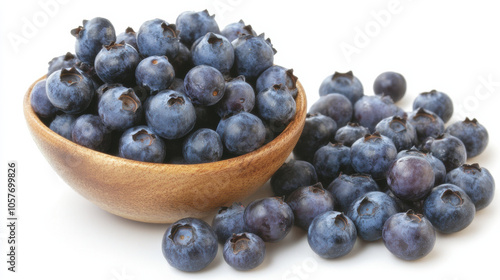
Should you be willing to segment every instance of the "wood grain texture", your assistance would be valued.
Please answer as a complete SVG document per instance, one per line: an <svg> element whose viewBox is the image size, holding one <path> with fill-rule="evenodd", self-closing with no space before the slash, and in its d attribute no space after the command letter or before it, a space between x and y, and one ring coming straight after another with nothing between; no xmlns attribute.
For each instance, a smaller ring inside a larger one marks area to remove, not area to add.
<svg viewBox="0 0 500 280"><path fill-rule="evenodd" d="M125 159L92 150L74 143L60 136L51 130L42 122L31 108L30 93L36 82L31 85L24 98L23 110L28 127L37 146L52 167L67 184L84 197L106 211L128 219L151 223L170 223L185 217L203 218L221 206L230 204L235 201L240 201L257 191L283 163L292 151L302 131L307 111L306 96L301 83L297 83L298 93L296 101L297 105L296 116L283 132L271 142L255 151L245 155L212 163L185 165L148 163Z"/></svg>

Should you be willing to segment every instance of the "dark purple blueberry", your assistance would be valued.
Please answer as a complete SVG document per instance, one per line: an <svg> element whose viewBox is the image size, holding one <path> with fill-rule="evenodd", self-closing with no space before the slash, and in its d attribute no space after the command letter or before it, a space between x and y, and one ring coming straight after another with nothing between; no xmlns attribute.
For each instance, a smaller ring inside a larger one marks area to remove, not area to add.
<svg viewBox="0 0 500 280"><path fill-rule="evenodd" d="M346 96L336 93L332 93L327 95L320 97L310 108L309 112L313 114L318 113L331 117L337 123L338 127L342 127L352 120L353 109L352 104Z"/></svg>
<svg viewBox="0 0 500 280"><path fill-rule="evenodd" d="M96 57L95 62L95 69L97 74L102 81L106 83L120 83L130 85L135 84L135 72L137 66L141 60L138 51L130 45L123 43L116 43L112 42L111 44L103 46L103 47Z"/></svg>
<svg viewBox="0 0 500 280"><path fill-rule="evenodd" d="M322 258L330 259L342 257L350 252L353 248L357 238L357 232L354 223L346 216L343 213L334 211L328 211L316 217L312 222L308 230L308 243L312 250Z"/></svg>
<svg viewBox="0 0 500 280"><path fill-rule="evenodd" d="M75 50L76 55L79 60L90 65L94 65L94 61L97 55L101 50L103 45L108 45L116 41L115 29L109 20L99 17L97 17L90 20L83 20L83 25L71 30L71 34L76 37Z"/></svg>
<svg viewBox="0 0 500 280"><path fill-rule="evenodd" d="M365 194L354 201L349 208L347 215L353 222L356 227L358 235L360 238L366 241L374 241L382 238L382 229L385 222L388 218L398 212L398 207L395 201L388 195L379 191L373 191Z"/></svg>
<svg viewBox="0 0 500 280"><path fill-rule="evenodd" d="M348 71L350 72L342 73L336 72L332 75L325 78L320 86L319 91L320 96L323 96L334 93L341 94L345 96L349 99L352 104L355 104L358 100L364 96L363 87L359 79L354 76L352 71Z"/></svg>
<svg viewBox="0 0 500 280"><path fill-rule="evenodd" d="M205 221L194 218L184 218L170 225L166 231L162 239L162 251L165 258L171 266L182 271L189 272L199 271L205 268L213 261L217 254L218 248L217 237L212 228Z"/></svg>
<svg viewBox="0 0 500 280"><path fill-rule="evenodd" d="M217 114L221 117L227 117L238 113L243 111L246 112L251 112L255 105L255 93L251 85L246 82L244 76L239 76L227 82L226 81L224 95L220 101L215 105Z"/></svg>
<svg viewBox="0 0 500 280"><path fill-rule="evenodd" d="M164 161L166 155L165 142L158 136L147 126L137 126L127 129L122 135L119 141L119 156L125 158L139 161L161 163Z"/></svg>
<svg viewBox="0 0 500 280"><path fill-rule="evenodd" d="M77 116L68 114L62 114L56 116L49 126L50 129L60 135L69 140L72 140L72 135L71 135Z"/></svg>
<svg viewBox="0 0 500 280"><path fill-rule="evenodd" d="M300 187L313 185L318 182L318 177L314 167L311 163L304 161L291 159L283 164L272 176L270 182L273 193L277 196L287 196Z"/></svg>
<svg viewBox="0 0 500 280"><path fill-rule="evenodd" d="M54 72L58 70L62 70L64 68L71 68L76 66L76 65L79 61L73 53L67 52L66 54L58 57L53 58L48 64L49 64L48 71L46 75L48 77Z"/></svg>
<svg viewBox="0 0 500 280"><path fill-rule="evenodd" d="M240 21L227 25L222 31L221 29L221 34L225 37L231 42L241 36L250 35L257 36L257 34L250 25L245 25L244 21L240 19Z"/></svg>
<svg viewBox="0 0 500 280"><path fill-rule="evenodd" d="M382 238L387 249L397 257L407 261L416 260L424 257L430 253L434 246L436 238L436 233L430 221L421 214L417 214L412 210L410 210L405 213L398 213L390 217L385 223L382 232Z"/></svg>
<svg viewBox="0 0 500 280"><path fill-rule="evenodd" d="M388 71L390 72L385 72L381 74L375 79L373 87L374 93L381 96L389 96L395 102L401 100L404 96L406 92L407 85L404 76L398 73Z"/></svg>
<svg viewBox="0 0 500 280"><path fill-rule="evenodd" d="M252 233L245 232L241 233L235 234L225 242L223 250L223 257L227 264L228 264L236 270L245 271L253 269L259 266L263 262L265 255L265 242L257 235Z"/></svg>
<svg viewBox="0 0 500 280"><path fill-rule="evenodd" d="M66 113L71 114L78 114L83 112L90 104L94 95L94 87L92 81L84 76L74 68L68 69L64 69L56 71L47 78L46 85L46 93L48 98L53 105L53 106Z"/></svg>
<svg viewBox="0 0 500 280"><path fill-rule="evenodd" d="M412 149L406 150L399 152L396 159L399 159L403 157L410 156L414 156L421 157L427 160L431 165L432 166L435 177L435 186L439 185L443 183L444 183L446 175L446 168L441 160L440 160L435 157L430 153L426 153L419 150L413 147Z"/></svg>
<svg viewBox="0 0 500 280"><path fill-rule="evenodd" d="M384 119L379 122L375 128L380 134L386 136L392 140L395 146L398 151L406 150L411 148L417 144L417 134L415 129L412 124L408 122L405 118L401 118L397 116L393 116Z"/></svg>
<svg viewBox="0 0 500 280"><path fill-rule="evenodd" d="M389 168L387 174L387 182L390 189L398 198L411 201L417 201L426 197L434 186L435 178L432 166L430 164L427 160L421 157L407 156L396 160Z"/></svg>
<svg viewBox="0 0 500 280"><path fill-rule="evenodd" d="M379 188L377 184L370 175L362 174L355 174L349 175L345 174L341 174L334 180L333 180L327 188L328 191L332 193L335 198L336 205L336 209L342 212L347 213L349 207L353 201L365 194L369 192L375 191L379 191Z"/></svg>
<svg viewBox="0 0 500 280"><path fill-rule="evenodd" d="M219 136L214 130L206 128L202 128L197 130L189 135L186 139L183 145L183 156L187 163L192 164L213 162L217 161L221 159L223 154L223 146L221 140Z"/></svg>
<svg viewBox="0 0 500 280"><path fill-rule="evenodd" d="M354 105L353 115L353 119L361 125L367 128L373 133L377 124L383 119L394 116L404 117L406 113L402 109L395 105L391 98L386 96L383 97L379 96L362 96Z"/></svg>
<svg viewBox="0 0 500 280"><path fill-rule="evenodd" d="M407 122L414 126L417 134L417 138L418 142L423 142L426 138L431 137L436 137L444 132L444 123L441 118L432 112L419 107L418 109L410 113L408 116Z"/></svg>
<svg viewBox="0 0 500 280"><path fill-rule="evenodd" d="M296 104L287 87L281 84L276 84L259 92L256 96L255 105L257 112L261 119L268 123L272 131L279 133L284 130L294 117L296 112Z"/></svg>
<svg viewBox="0 0 500 280"><path fill-rule="evenodd" d="M173 58L169 58L170 63L171 63L174 68L176 76L176 77L181 78L183 79L189 70L194 66L192 62L192 58L190 49L183 44L181 42L179 45L179 49L177 55Z"/></svg>
<svg viewBox="0 0 500 280"><path fill-rule="evenodd" d="M269 41L264 38L264 34L258 35L260 36L248 35L242 36L232 42L235 54L235 59L233 69L236 75L244 75L247 81L253 82L267 69L273 65L274 61L274 55L276 51L272 46Z"/></svg>
<svg viewBox="0 0 500 280"><path fill-rule="evenodd" d="M106 91L101 97L98 104L98 112L102 121L109 129L123 131L138 124L142 120L143 112L143 108L139 99L135 94L134 89L123 87L116 87Z"/></svg>
<svg viewBox="0 0 500 280"><path fill-rule="evenodd" d="M324 189L321 183L309 186L304 186L299 188L294 191L287 197L286 201L292 210L294 215L294 224L299 227L307 231L311 223L315 217L324 213L325 212L334 210L334 198L332 194Z"/></svg>
<svg viewBox="0 0 500 280"><path fill-rule="evenodd" d="M330 184L341 172L349 174L353 172L351 165L351 157L350 159L351 150L350 148L341 144L337 143L334 144L330 143L317 150L315 154L312 162L314 166L318 176L319 180L326 185Z"/></svg>
<svg viewBox="0 0 500 280"><path fill-rule="evenodd" d="M152 128L155 133L164 138L169 139L178 139L188 134L194 126L196 121L196 114L195 109L189 98L185 94L170 90L165 90L160 92L156 95L151 97L147 102L145 113L146 119L148 126Z"/></svg>
<svg viewBox="0 0 500 280"><path fill-rule="evenodd" d="M246 231L246 229L243 218L243 214L245 209L244 205L238 202L234 202L231 206L227 207L224 206L219 208L212 221L212 227L217 236L219 243L224 244L233 234L242 233Z"/></svg>
<svg viewBox="0 0 500 280"><path fill-rule="evenodd" d="M138 50L141 55L145 57L152 56L166 56L172 59L176 57L179 51L179 31L175 24L169 24L163 20L156 18L157 19L150 20L143 23L137 33L137 40Z"/></svg>
<svg viewBox="0 0 500 280"><path fill-rule="evenodd" d="M51 118L56 114L58 110L54 107L50 101L47 96L46 87L46 81L45 79L36 83L31 92L30 101L31 106L34 112L41 118Z"/></svg>
<svg viewBox="0 0 500 280"><path fill-rule="evenodd" d="M341 143L346 146L351 147L354 142L360 138L364 137L366 134L370 134L370 132L367 128L362 126L357 123L355 123L349 122L348 124L344 126L339 128L336 133L334 138L335 142Z"/></svg>
<svg viewBox="0 0 500 280"><path fill-rule="evenodd" d="M264 125L258 117L250 113L242 112L226 119L222 119L217 127L217 131L225 147L231 154L240 155L251 152L261 147L264 143L266 135L266 130Z"/></svg>
<svg viewBox="0 0 500 280"><path fill-rule="evenodd" d="M423 213L428 220L432 223L436 230L445 233L452 233L457 232L467 227L473 220L476 212L474 204L464 190L452 184L444 184L442 185L436 186L425 200Z"/></svg>
<svg viewBox="0 0 500 280"><path fill-rule="evenodd" d="M139 53L139 50L137 44L137 35L133 28L129 27L127 28L126 28L125 32L120 33L116 38L116 42L122 42L128 44L138 51Z"/></svg>
<svg viewBox="0 0 500 280"><path fill-rule="evenodd" d="M495 189L495 182L490 172L486 168L480 167L477 163L471 165L465 164L449 172L446 177L446 183L454 184L464 190L471 199L475 206L476 210L480 210L488 206L493 200Z"/></svg>
<svg viewBox="0 0 500 280"><path fill-rule="evenodd" d="M281 240L291 231L294 221L294 217L293 212L287 203L285 203L281 197L269 197L256 200L250 203L245 209L243 217L247 230L261 237L264 242L276 242Z"/></svg>
<svg viewBox="0 0 500 280"><path fill-rule="evenodd" d="M168 88L169 89L179 92L184 93L185 95L184 80L176 77L172 80L172 82Z"/></svg>
<svg viewBox="0 0 500 280"><path fill-rule="evenodd" d="M465 146L460 139L446 133L441 135L436 138L430 138L425 142L423 147L424 151L432 153L432 155L442 161L446 168L447 173L448 172L464 164L467 159L467 155Z"/></svg>
<svg viewBox="0 0 500 280"><path fill-rule="evenodd" d="M138 65L135 71L135 78L137 85L141 86L146 88L153 94L165 89L169 88L173 81L175 76L174 68L173 67L166 56L149 56L141 61Z"/></svg>
<svg viewBox="0 0 500 280"><path fill-rule="evenodd" d="M209 32L201 38L200 42L196 44L193 48L191 54L194 65L206 65L214 67L218 70L223 74L228 74L233 66L234 60L234 50L232 44L224 36Z"/></svg>
<svg viewBox="0 0 500 280"><path fill-rule="evenodd" d="M181 42L189 48L190 48L194 41L203 36L208 32L212 32L217 34L221 33L220 32L217 22L214 20L215 15L210 15L207 10L204 10L199 12L187 11L182 13L177 17L176 21L176 25L181 34L180 37Z"/></svg>
<svg viewBox="0 0 500 280"><path fill-rule="evenodd" d="M298 92L296 85L298 79L293 73L293 69L288 69L284 67L276 65L273 65L264 71L258 78L256 82L256 92L259 92L276 84L280 84L285 85L288 89L291 95L295 98Z"/></svg>
<svg viewBox="0 0 500 280"><path fill-rule="evenodd" d="M300 137L293 151L295 157L302 160L312 162L315 153L318 149L327 144L334 141L334 137L337 130L337 124L332 118L319 114L307 114L306 117L304 127Z"/></svg>
<svg viewBox="0 0 500 280"><path fill-rule="evenodd" d="M442 119L444 123L448 122L451 118L454 110L452 101L450 97L446 94L442 92L434 90L429 91L431 92L424 92L419 94L415 99L413 103L413 110L417 110L418 108L422 108L434 113Z"/></svg>
<svg viewBox="0 0 500 280"><path fill-rule="evenodd" d="M384 178L389 167L397 155L397 150L391 140L385 136L376 133L371 135L367 135L363 138L357 140L351 147L351 160L352 166L356 172L370 174L375 179L379 179Z"/></svg>
<svg viewBox="0 0 500 280"><path fill-rule="evenodd" d="M92 115L88 114L84 114L77 118L74 124L72 132L72 141L88 148L102 152L106 152L110 147L112 138L111 131L104 125L99 116Z"/></svg>
<svg viewBox="0 0 500 280"><path fill-rule="evenodd" d="M484 126L479 123L476 119L472 119L466 118L464 121L455 123L446 128L446 133L447 133L458 138L462 141L465 146L467 153L467 157L471 158L481 154L485 149L488 144L489 138L488 132Z"/></svg>
<svg viewBox="0 0 500 280"><path fill-rule="evenodd" d="M193 68L187 73L184 82L184 86L186 93L190 98L194 104L208 106L216 104L224 95L225 81L223 75L216 69L210 66L205 65L201 65Z"/></svg>

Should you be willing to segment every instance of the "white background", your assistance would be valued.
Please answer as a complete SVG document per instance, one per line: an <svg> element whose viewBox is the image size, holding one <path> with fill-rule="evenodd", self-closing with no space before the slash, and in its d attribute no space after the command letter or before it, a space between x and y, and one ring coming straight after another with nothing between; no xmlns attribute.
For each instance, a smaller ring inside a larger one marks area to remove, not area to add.
<svg viewBox="0 0 500 280"><path fill-rule="evenodd" d="M100 16L110 19L119 34L129 25L137 30L143 21L158 17L173 23L181 11L206 9L215 14L221 28L241 19L269 37L278 51L274 63L293 68L307 92L309 106L318 99L317 90L323 78L334 72L351 70L362 81L366 94L372 94L373 81L379 73L390 70L402 73L407 78L408 92L399 105L410 111L413 98L420 92L436 89L449 93L455 104L455 121L466 116L475 117L490 130L490 143L485 153L469 162L478 162L489 170L499 181L498 144L498 125L500 82L500 19L495 1L415 1L404 0L350 1L268 1L218 0L200 1L79 1L31 0L2 2L0 9L0 149L0 181L6 181L7 161L16 160L18 164L18 273L6 272L6 187L0 188L2 222L0 228L1 254L1 279L89 279L102 280L161 279L313 279L327 278L374 279L440 279L445 280L484 279L498 269L498 253L500 249L500 209L498 196L489 207L479 212L471 225L460 233L445 236L439 233L434 250L426 258L413 262L401 261L390 254L381 242L370 243L358 241L353 251L345 257L335 260L322 260L310 250L304 233L296 228L282 242L267 245L266 261L258 268L249 272L237 272L224 263L220 250L214 262L202 272L187 274L171 268L161 255L160 242L167 225L153 225L129 221L106 213L81 197L60 179L44 159L29 135L22 112L22 99L29 85L45 73L49 59L74 50L74 39L70 34L71 29L81 25L81 20ZM271 195L267 183L253 198ZM40 3L56 3L46 10ZM352 54L342 50L349 47Z"/></svg>

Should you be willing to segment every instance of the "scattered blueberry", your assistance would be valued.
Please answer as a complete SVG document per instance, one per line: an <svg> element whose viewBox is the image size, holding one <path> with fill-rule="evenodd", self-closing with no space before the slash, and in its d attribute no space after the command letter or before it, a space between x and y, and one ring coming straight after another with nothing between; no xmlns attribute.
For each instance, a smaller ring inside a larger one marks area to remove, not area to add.
<svg viewBox="0 0 500 280"><path fill-rule="evenodd" d="M392 140L395 146L398 151L406 150L412 148L417 142L417 134L415 129L412 124L408 122L405 118L401 118L397 116L386 118L380 121L374 129L382 135L386 136Z"/></svg>
<svg viewBox="0 0 500 280"><path fill-rule="evenodd" d="M332 193L335 199L335 205L337 210L346 213L348 212L350 206L354 201L368 192L379 191L379 187L370 175L364 174L340 174L337 178L333 180L327 188L328 191Z"/></svg>
<svg viewBox="0 0 500 280"><path fill-rule="evenodd" d="M342 73L336 72L332 75L325 78L320 86L319 91L320 96L323 96L334 93L342 94L348 98L352 104L356 103L359 99L363 97L364 95L363 87L359 79L354 76L352 70L346 73Z"/></svg>
<svg viewBox="0 0 500 280"><path fill-rule="evenodd" d="M315 153L318 149L327 144L334 141L334 137L337 130L337 124L332 118L319 114L307 114L306 117L304 127L300 137L293 151L295 158L312 162Z"/></svg>
<svg viewBox="0 0 500 280"><path fill-rule="evenodd" d="M304 161L292 159L286 162L275 172L271 178L270 183L273 193L277 196L287 196L297 189L304 186L309 186L313 185L318 182L318 177L314 167L311 163Z"/></svg>
<svg viewBox="0 0 500 280"><path fill-rule="evenodd" d="M469 165L465 164L450 171L446 177L446 183L454 184L465 191L475 205L476 210L480 210L488 206L493 200L495 188L495 183L491 174L487 169L476 164Z"/></svg>
<svg viewBox="0 0 500 280"><path fill-rule="evenodd" d="M332 118L336 122L338 127L342 127L352 120L353 109L352 104L347 97L341 94L332 93L327 95L320 97L310 108L309 112L313 114L315 113L319 113Z"/></svg>
<svg viewBox="0 0 500 280"><path fill-rule="evenodd" d="M223 254L224 259L229 265L237 270L244 271L250 270L257 267L263 262L265 255L265 242L257 235L252 233L244 232L243 233L234 234L234 235L228 239L224 245Z"/></svg>
<svg viewBox="0 0 500 280"><path fill-rule="evenodd" d="M281 240L291 231L294 221L294 217L292 209L285 203L281 197L269 197L256 200L247 205L243 217L246 227L248 231L257 235L262 238L263 241L268 242L276 242Z"/></svg>
<svg viewBox="0 0 500 280"><path fill-rule="evenodd" d="M164 161L166 155L165 142L158 136L147 126L137 126L127 129L122 135L119 142L119 156L125 158L139 161L161 163Z"/></svg>
<svg viewBox="0 0 500 280"><path fill-rule="evenodd" d="M387 172L387 184L394 195L403 200L416 201L423 199L427 196L434 186L435 178L432 166L427 160L421 157L411 156L406 156L398 159L392 163Z"/></svg>
<svg viewBox="0 0 500 280"><path fill-rule="evenodd" d="M353 119L361 125L367 128L373 133L377 124L383 119L394 116L404 117L406 113L402 109L395 105L391 98L387 96L382 97L378 96L363 96L354 104L353 111Z"/></svg>
<svg viewBox="0 0 500 280"><path fill-rule="evenodd" d="M379 179L384 178L387 171L392 162L397 157L397 152L396 148L390 139L378 133L373 133L375 134L367 135L363 138L357 140L351 147L351 160L352 166L356 172L370 174L375 179Z"/></svg>
<svg viewBox="0 0 500 280"><path fill-rule="evenodd" d="M194 132L187 137L183 145L183 155L186 162L191 164L212 162L220 160L222 158L223 150L223 146L219 136L216 131L206 128L202 128Z"/></svg>
<svg viewBox="0 0 500 280"><path fill-rule="evenodd" d="M390 72L385 72L381 74L375 79L373 87L374 93L381 96L389 96L395 102L401 100L404 96L406 92L407 85L404 76L399 73L388 71Z"/></svg>
<svg viewBox="0 0 500 280"><path fill-rule="evenodd" d="M436 137L443 133L444 133L444 123L441 118L432 112L419 107L408 115L408 123L414 126L415 130L416 130L418 142L420 143L424 141L429 137Z"/></svg>
<svg viewBox="0 0 500 280"><path fill-rule="evenodd" d="M212 221L212 227L217 236L219 243L224 244L233 234L242 233L246 231L246 229L243 218L243 215L245 208L241 203L235 202L231 206L227 207L224 206L219 208Z"/></svg>
<svg viewBox="0 0 500 280"><path fill-rule="evenodd" d="M370 132L367 128L362 126L357 123L348 122L345 126L341 127L336 131L335 138L334 137L335 142L341 143L346 146L351 147L354 142L360 138L364 137L366 134L370 134Z"/></svg>
<svg viewBox="0 0 500 280"><path fill-rule="evenodd" d="M340 173L353 173L351 165L351 150L350 148L338 143L334 144L330 143L317 150L315 154L312 162L316 171L320 181L326 185L330 184Z"/></svg>
<svg viewBox="0 0 500 280"><path fill-rule="evenodd" d="M413 110L417 110L418 108L422 108L426 110L434 113L442 119L444 123L448 122L451 118L454 110L452 101L450 97L446 94L442 92L434 90L429 91L431 92L424 92L418 95L415 99L413 103Z"/></svg>
<svg viewBox="0 0 500 280"><path fill-rule="evenodd" d="M467 153L467 157L470 158L474 157L480 154L485 150L489 140L488 132L484 126L479 123L476 119L472 119L466 118L464 121L455 123L446 128L446 133L447 133L458 138L462 141L465 146Z"/></svg>
<svg viewBox="0 0 500 280"><path fill-rule="evenodd" d="M324 189L321 183L309 186L304 186L299 188L294 191L287 197L286 201L292 210L294 215L294 224L305 230L307 230L315 217L324 213L325 212L334 210L334 198L332 194Z"/></svg>
<svg viewBox="0 0 500 280"><path fill-rule="evenodd" d="M446 168L447 173L448 172L460 166L466 162L467 156L466 149L464 145L461 140L447 133L440 135L436 138L430 138L425 142L423 147L424 151L432 153L432 155L442 161Z"/></svg>
<svg viewBox="0 0 500 280"><path fill-rule="evenodd" d="M432 166L435 177L435 186L439 185L443 183L444 183L446 175L446 168L441 160L440 160L435 157L430 153L426 153L419 150L414 147L413 148L399 152L396 159L400 159L400 158L408 156L412 156L421 157L427 160L431 165Z"/></svg>

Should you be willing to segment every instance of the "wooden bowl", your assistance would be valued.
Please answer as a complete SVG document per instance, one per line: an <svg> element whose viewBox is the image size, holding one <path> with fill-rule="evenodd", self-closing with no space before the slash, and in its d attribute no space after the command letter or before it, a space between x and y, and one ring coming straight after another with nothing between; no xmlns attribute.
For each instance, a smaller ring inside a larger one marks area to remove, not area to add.
<svg viewBox="0 0 500 280"><path fill-rule="evenodd" d="M292 151L298 140L304 126L307 108L305 92L301 84L297 82L298 94L296 100L297 105L296 116L281 134L268 144L251 153L233 158L212 163L198 164L168 164L148 163L130 160L92 150L74 143L50 130L38 117L32 109L30 102L30 94L36 82L31 85L24 98L24 115L33 139L44 156L53 168L65 182L80 194L101 208L116 215L133 220L152 223L170 223L185 217L193 217L202 218L210 214L221 206L228 205L235 201L240 201L257 191L284 162Z"/></svg>

